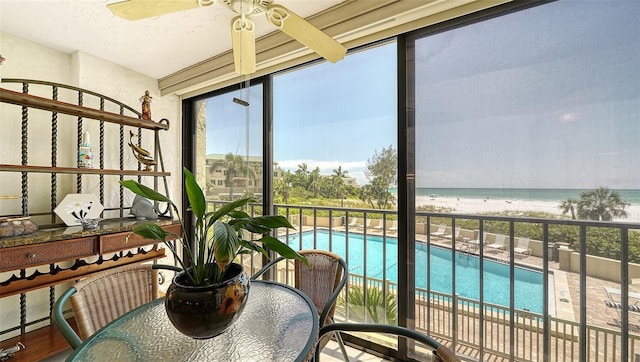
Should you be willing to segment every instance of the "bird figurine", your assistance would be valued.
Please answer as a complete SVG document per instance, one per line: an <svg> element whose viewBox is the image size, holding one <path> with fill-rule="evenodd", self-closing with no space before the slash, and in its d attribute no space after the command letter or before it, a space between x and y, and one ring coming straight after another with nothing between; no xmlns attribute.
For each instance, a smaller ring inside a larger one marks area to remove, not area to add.
<svg viewBox="0 0 640 362"><path fill-rule="evenodd" d="M133 138L138 136L134 132L130 130L130 140L128 144L131 148L134 156L138 161L146 166L144 171L150 171L150 167L156 165L156 161L152 158L150 152L144 149L137 145L133 143Z"/></svg>

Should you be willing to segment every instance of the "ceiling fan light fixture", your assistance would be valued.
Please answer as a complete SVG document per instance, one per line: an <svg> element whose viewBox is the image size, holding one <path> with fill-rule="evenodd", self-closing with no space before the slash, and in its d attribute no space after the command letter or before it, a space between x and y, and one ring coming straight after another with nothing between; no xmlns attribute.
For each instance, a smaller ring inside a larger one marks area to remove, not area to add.
<svg viewBox="0 0 640 362"><path fill-rule="evenodd" d="M260 8L256 6L254 0L223 0L223 3L233 11L238 14L243 15L255 14L263 11Z"/></svg>

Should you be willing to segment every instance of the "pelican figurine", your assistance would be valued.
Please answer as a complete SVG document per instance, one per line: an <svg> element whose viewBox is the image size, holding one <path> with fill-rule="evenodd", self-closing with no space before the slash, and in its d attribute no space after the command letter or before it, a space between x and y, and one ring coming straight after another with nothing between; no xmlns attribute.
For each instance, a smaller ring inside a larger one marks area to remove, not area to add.
<svg viewBox="0 0 640 362"><path fill-rule="evenodd" d="M156 161L152 158L150 152L138 146L133 142L133 138L138 136L134 132L130 130L130 139L128 144L131 148L134 156L139 162L145 165L145 171L151 171L150 167L156 165Z"/></svg>

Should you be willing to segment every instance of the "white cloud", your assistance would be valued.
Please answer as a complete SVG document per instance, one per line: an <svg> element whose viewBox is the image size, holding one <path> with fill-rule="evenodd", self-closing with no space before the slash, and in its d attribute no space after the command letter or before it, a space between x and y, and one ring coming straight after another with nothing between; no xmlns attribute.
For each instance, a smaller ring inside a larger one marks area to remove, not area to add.
<svg viewBox="0 0 640 362"><path fill-rule="evenodd" d="M353 161L347 162L343 161L305 160L284 160L282 161L276 161L282 169L294 172L298 169L298 165L306 163L309 171L313 171L318 166L321 175L329 175L333 174L333 170L341 166L343 171L347 171L349 176L355 178L360 186L369 183L364 173L366 169L366 161Z"/></svg>

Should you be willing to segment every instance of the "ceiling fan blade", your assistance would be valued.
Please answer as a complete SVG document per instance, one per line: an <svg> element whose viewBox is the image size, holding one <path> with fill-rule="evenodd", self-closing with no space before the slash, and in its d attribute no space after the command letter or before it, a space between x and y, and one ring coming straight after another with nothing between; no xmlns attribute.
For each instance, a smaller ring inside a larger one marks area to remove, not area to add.
<svg viewBox="0 0 640 362"><path fill-rule="evenodd" d="M298 41L329 61L334 63L344 58L347 50L344 46L308 22L304 19L283 6L275 4L272 4L267 10L267 17L269 21L281 29L285 33Z"/></svg>
<svg viewBox="0 0 640 362"><path fill-rule="evenodd" d="M241 15L233 18L231 22L232 41L235 69L236 73L243 75L254 73L256 69L255 40L255 29L253 21L249 17Z"/></svg>
<svg viewBox="0 0 640 362"><path fill-rule="evenodd" d="M199 0L128 0L109 4L107 6L112 13L117 16L129 20L136 20L194 8L200 7Z"/></svg>

